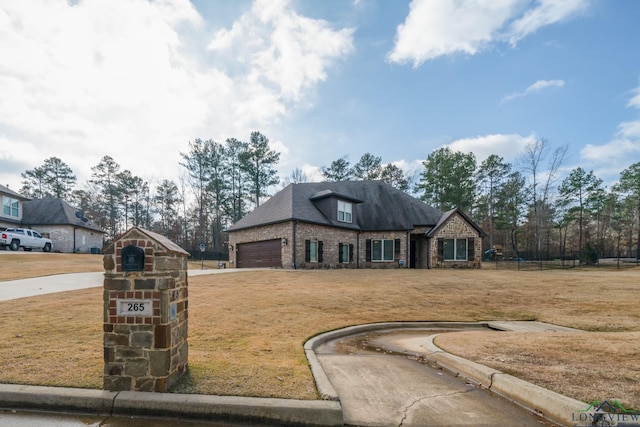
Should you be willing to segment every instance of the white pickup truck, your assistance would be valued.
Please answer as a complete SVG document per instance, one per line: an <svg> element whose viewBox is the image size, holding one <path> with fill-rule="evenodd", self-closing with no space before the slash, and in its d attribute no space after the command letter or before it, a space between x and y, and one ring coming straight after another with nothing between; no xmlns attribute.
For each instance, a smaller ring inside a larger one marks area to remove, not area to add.
<svg viewBox="0 0 640 427"><path fill-rule="evenodd" d="M10 228L0 232L0 248L4 249L8 246L13 251L17 251L21 247L26 251L30 251L33 249L42 249L43 252L50 252L52 247L52 241L49 239L42 236L34 230L18 228Z"/></svg>

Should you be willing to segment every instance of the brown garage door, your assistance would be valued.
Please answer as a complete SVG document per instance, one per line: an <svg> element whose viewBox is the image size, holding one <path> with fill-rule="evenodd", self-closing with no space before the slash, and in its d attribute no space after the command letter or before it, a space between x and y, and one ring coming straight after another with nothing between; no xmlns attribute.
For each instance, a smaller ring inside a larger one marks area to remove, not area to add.
<svg viewBox="0 0 640 427"><path fill-rule="evenodd" d="M238 244L237 247L237 268L243 268L270 267L282 267L281 254L281 239L276 239L272 240Z"/></svg>

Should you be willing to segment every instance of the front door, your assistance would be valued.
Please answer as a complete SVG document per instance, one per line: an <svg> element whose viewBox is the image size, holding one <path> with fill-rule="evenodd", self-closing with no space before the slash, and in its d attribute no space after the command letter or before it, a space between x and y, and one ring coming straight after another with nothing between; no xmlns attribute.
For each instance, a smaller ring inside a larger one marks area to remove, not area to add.
<svg viewBox="0 0 640 427"><path fill-rule="evenodd" d="M416 240L412 237L410 241L410 248L409 263L409 267L413 269L414 268L416 268L416 252L417 254L416 247Z"/></svg>

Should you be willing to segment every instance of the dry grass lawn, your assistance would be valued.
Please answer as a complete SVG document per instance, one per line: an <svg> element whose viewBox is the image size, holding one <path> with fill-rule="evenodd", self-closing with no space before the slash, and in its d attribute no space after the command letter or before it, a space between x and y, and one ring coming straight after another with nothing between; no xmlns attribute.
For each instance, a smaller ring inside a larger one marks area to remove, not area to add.
<svg viewBox="0 0 640 427"><path fill-rule="evenodd" d="M627 408L640 408L640 371L638 343L640 339L640 270L611 271L595 270L519 272L488 270L388 270L264 271L189 277L189 311L190 373L175 391L194 393L311 399L318 398L301 345L313 335L344 326L383 321L434 321L537 320L590 331L583 333L460 332L441 335L435 342L449 351L586 402L616 398ZM0 303L0 382L98 388L102 387L102 290L96 288ZM87 266L82 270L72 254L0 254L0 280L13 278L42 261L37 274L52 274L69 264L69 271L101 271L102 256L86 255ZM52 264L45 257L56 256Z"/></svg>
<svg viewBox="0 0 640 427"><path fill-rule="evenodd" d="M34 277L38 277L55 274L68 273L95 272L104 271L102 264L102 256L98 255L80 254L75 255L56 253L28 252L13 252L0 250L0 281L11 280Z"/></svg>

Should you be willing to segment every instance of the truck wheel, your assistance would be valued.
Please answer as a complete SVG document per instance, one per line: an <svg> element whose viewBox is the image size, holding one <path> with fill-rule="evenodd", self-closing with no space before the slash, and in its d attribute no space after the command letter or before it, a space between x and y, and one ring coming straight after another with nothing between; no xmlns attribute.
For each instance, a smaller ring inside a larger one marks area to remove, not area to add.
<svg viewBox="0 0 640 427"><path fill-rule="evenodd" d="M20 244L19 240L12 240L12 241L9 246L10 250L14 251L18 251L20 246Z"/></svg>
<svg viewBox="0 0 640 427"><path fill-rule="evenodd" d="M43 248L43 252L50 252L51 250L51 245L50 243L46 243L44 247Z"/></svg>

